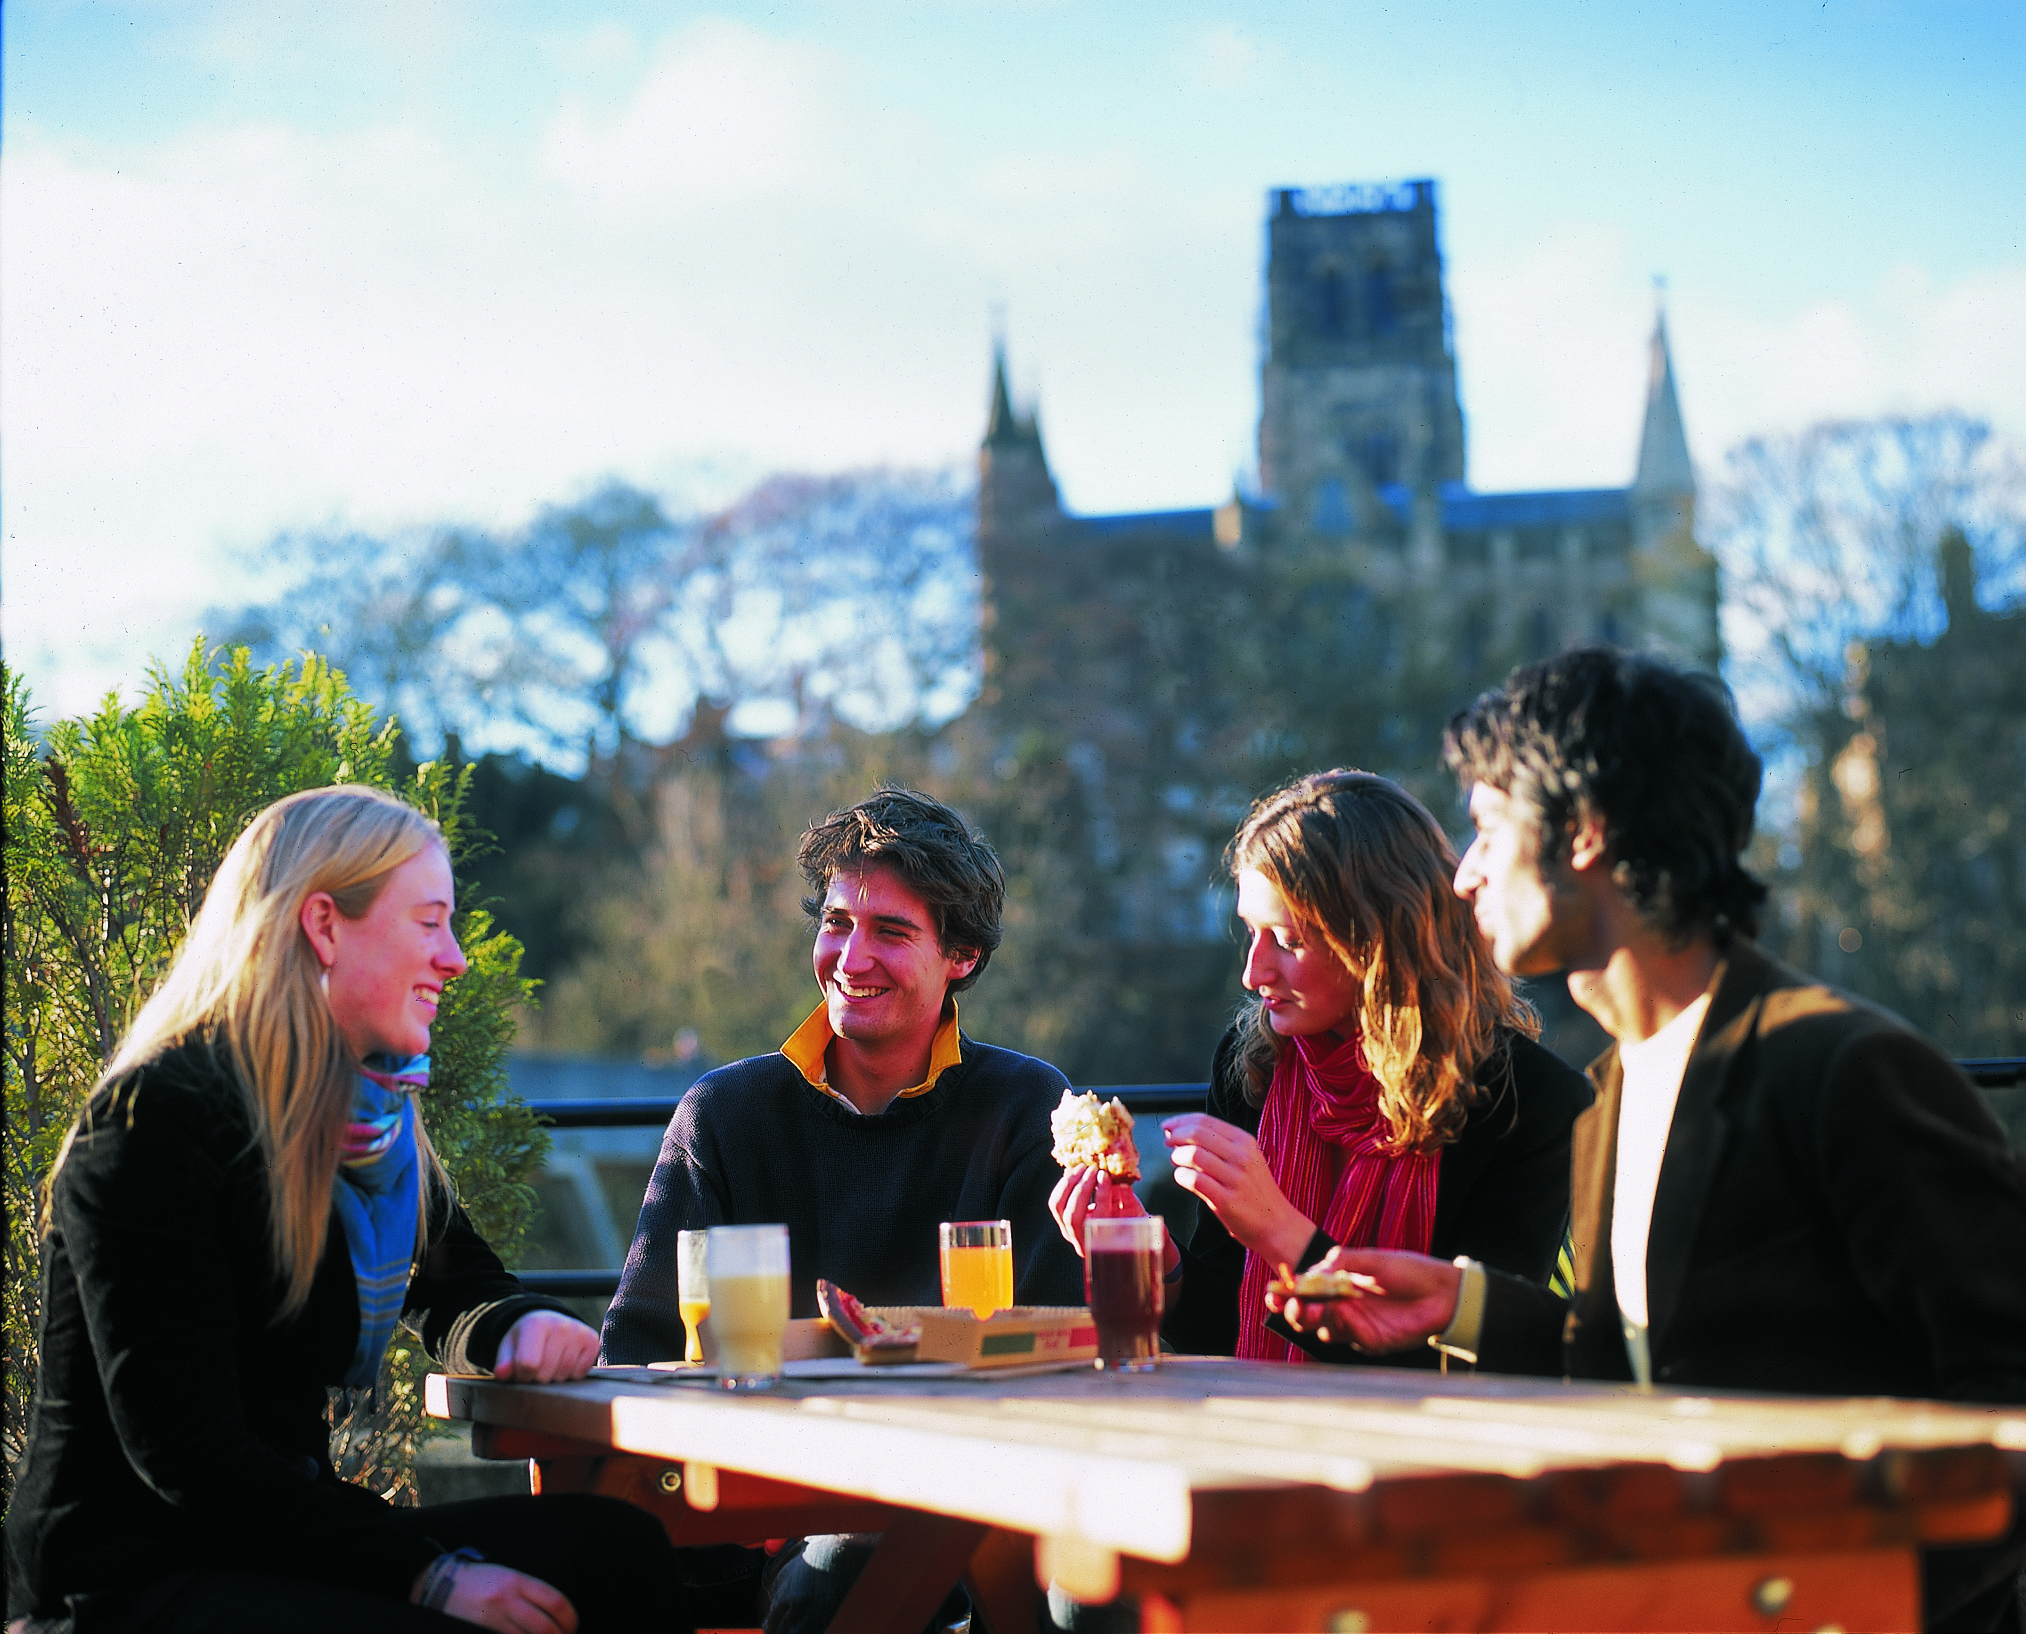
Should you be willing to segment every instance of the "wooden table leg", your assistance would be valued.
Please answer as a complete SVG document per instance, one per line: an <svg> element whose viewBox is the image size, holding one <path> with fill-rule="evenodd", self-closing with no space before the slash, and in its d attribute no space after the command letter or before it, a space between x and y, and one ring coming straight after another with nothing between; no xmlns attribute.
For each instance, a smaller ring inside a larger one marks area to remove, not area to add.
<svg viewBox="0 0 2026 1634"><path fill-rule="evenodd" d="M962 1578L973 1604L973 1634L1037 1634L1036 1610L1039 1593L1034 1570L1034 1538L1023 1533L994 1529L979 1543Z"/></svg>
<svg viewBox="0 0 2026 1634"><path fill-rule="evenodd" d="M888 1528L829 1627L826 1634L919 1634L965 1571L989 1529L985 1524L909 1510L899 1515Z"/></svg>

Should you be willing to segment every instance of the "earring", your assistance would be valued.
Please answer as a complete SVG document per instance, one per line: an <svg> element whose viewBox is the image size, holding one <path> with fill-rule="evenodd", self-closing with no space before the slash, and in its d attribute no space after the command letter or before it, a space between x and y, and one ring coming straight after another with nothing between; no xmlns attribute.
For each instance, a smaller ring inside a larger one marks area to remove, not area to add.
<svg viewBox="0 0 2026 1634"><path fill-rule="evenodd" d="M330 974L329 968L325 967L320 971L319 982L324 998L328 1001L329 996Z"/></svg>

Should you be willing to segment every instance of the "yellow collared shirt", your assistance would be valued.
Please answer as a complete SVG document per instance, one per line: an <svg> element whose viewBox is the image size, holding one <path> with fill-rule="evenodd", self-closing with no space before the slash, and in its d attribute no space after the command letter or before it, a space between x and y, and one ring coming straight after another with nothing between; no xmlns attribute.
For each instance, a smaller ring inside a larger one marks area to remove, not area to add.
<svg viewBox="0 0 2026 1634"><path fill-rule="evenodd" d="M782 1046L779 1052L793 1064L808 1083L854 1111L858 1110L849 1100L827 1082L827 1049L836 1036L828 1021L826 1004L820 1003ZM931 1091L944 1071L961 1063L958 1008L953 998L949 1015L940 1023L932 1047L927 1076L922 1083L899 1091L896 1100L915 1097Z"/></svg>

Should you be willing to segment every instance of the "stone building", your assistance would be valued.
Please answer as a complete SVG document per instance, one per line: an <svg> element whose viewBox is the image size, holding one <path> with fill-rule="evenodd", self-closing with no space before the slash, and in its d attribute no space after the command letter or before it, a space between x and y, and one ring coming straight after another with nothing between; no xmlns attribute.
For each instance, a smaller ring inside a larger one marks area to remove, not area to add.
<svg viewBox="0 0 2026 1634"><path fill-rule="evenodd" d="M1462 813L1438 760L1441 729L1452 711L1519 661L1591 639L1654 648L1712 668L1719 657L1715 561L1695 542L1695 487L1663 320L1655 323L1639 462L1625 488L1480 494L1467 484L1465 436L1431 180L1270 193L1258 489L1213 509L1075 516L1062 507L1035 413L1016 410L997 356L979 470L979 552L985 590L985 689L974 719L998 765L1015 768L1052 758L1078 790L1075 812L1050 818L1088 883L1077 901L1085 932L1171 974L1179 1007L1187 990L1236 997L1229 892L1216 864L1234 823L1256 793L1301 770L1352 763L1400 777L1459 829Z"/></svg>
<svg viewBox="0 0 2026 1634"><path fill-rule="evenodd" d="M1353 602L1371 601L1386 628L1415 633L1418 662L1446 667L1467 687L1514 657L1536 656L1587 639L1654 648L1714 669L1719 656L1715 562L1694 540L1695 489L1663 317L1650 340L1648 393L1637 468L1626 488L1479 494L1465 482L1465 431L1440 260L1434 182L1423 181L1274 192L1268 221L1268 314L1258 449L1260 493L1212 510L1073 517L1062 511L1035 418L1015 413L999 358L980 466L980 551L992 612L986 647L999 694L1030 667L1011 646L1051 624L1049 647L1086 637L1061 627L1052 608L1086 618L1094 591L1129 622L1151 579L1223 580L1203 556L1219 553L1240 582L1283 571L1341 575ZM1105 706L1137 713L1150 674L1134 661L1129 684ZM1116 670L1136 643L1106 629L1106 666ZM1099 704L1086 690L1076 708Z"/></svg>

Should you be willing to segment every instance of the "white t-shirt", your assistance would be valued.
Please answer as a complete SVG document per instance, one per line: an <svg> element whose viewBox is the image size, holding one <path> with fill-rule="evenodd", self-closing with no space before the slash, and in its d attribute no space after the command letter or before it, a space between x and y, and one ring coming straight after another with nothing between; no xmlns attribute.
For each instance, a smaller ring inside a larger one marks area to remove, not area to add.
<svg viewBox="0 0 2026 1634"><path fill-rule="evenodd" d="M1711 999L1707 991L1650 1038L1618 1046L1623 1079L1619 1120L1611 1247L1615 1290L1622 1318L1629 1328L1642 1330L1648 1325L1647 1250L1658 1177L1682 1080Z"/></svg>

